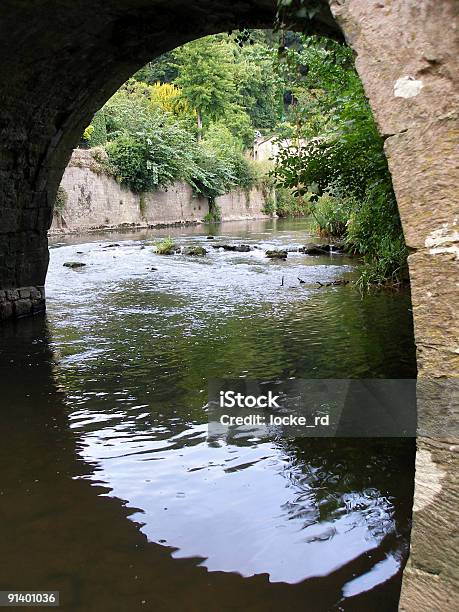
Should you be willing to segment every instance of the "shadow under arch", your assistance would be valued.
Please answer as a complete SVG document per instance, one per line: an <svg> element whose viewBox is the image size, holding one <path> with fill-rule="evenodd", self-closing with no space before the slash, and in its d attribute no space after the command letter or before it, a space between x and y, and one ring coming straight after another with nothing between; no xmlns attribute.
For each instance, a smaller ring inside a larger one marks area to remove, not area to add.
<svg viewBox="0 0 459 612"><path fill-rule="evenodd" d="M10 468L2 471L0 536L2 541L2 565L0 584L1 590L60 590L60 606L66 611L127 610L147 609L164 610L228 610L239 609L276 611L283 607L289 609L305 600L316 611L333 609L340 597L341 586L383 559L393 544L389 536L370 554L361 554L326 576L313 578L298 584L269 583L267 573L245 578L234 573L215 571L208 573L201 557L175 559L170 555L176 549L149 541L142 531L142 510L113 495L109 486L99 478L97 462L89 462L83 458L85 440L72 426L69 408L65 400L65 389L55 371L55 351L46 320L39 317L1 328L0 374L3 381L1 415L3 440L0 449L1 464ZM370 609L382 612L397 609L400 580L399 574L378 587L378 602L370 591L346 599L346 610ZM301 466L308 461L324 469L330 460L322 443L300 447L286 443L281 451L292 457L292 466ZM345 460L355 452L338 441L329 441ZM295 513L300 505L286 508L287 513ZM401 456L413 456L406 446ZM362 454L362 468L369 459Z"/></svg>

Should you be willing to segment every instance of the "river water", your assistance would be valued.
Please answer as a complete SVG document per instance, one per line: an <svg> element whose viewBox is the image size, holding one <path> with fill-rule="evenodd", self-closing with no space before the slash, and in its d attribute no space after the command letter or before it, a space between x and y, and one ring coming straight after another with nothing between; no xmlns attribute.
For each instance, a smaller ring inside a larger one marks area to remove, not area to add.
<svg viewBox="0 0 459 612"><path fill-rule="evenodd" d="M409 294L401 292L361 296L352 286L318 286L355 275L356 260L339 255L314 257L291 251L286 261L270 261L263 255L266 248L295 248L312 240L306 221L273 220L226 223L206 231L204 226L53 238L47 286L48 316L1 327L0 366L2 385L2 480L0 487L2 562L0 589L59 589L63 610L190 610L280 610L396 610L402 570L407 554L411 509L414 449L413 439L290 439L257 440L241 445L207 442L206 406L208 378L279 380L302 378L414 378L415 358ZM183 255L159 256L153 253L151 241L171 234L180 246L203 245L209 251L205 259ZM257 247L247 253L228 252L211 245L248 244ZM75 260L87 265L75 271L62 265Z"/></svg>

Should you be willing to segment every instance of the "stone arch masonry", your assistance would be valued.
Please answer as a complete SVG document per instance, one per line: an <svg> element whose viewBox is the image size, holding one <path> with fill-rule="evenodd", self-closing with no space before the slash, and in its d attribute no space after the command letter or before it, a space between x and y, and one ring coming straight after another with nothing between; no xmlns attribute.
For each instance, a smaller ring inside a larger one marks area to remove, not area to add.
<svg viewBox="0 0 459 612"><path fill-rule="evenodd" d="M127 78L153 57L197 37L237 27L271 27L275 8L270 0L3 0L0 7L0 186L0 318L28 315L44 309L44 285L48 261L47 230L51 223L53 199L72 150L92 115ZM457 262L459 255L458 237L459 37L459 2L448 0L323 0L323 10L309 23L310 31L345 38L356 54L357 67L383 136L406 239L412 253L409 258L419 377L440 379L459 377L459 325L457 315L459 276ZM421 612L455 610L458 582L457 542L452 539L457 521L457 438L450 426L434 436L427 425L426 436L419 436L414 517L410 560L405 570L400 609ZM449 418L457 407L457 396L448 398L433 393L419 402L420 427L430 413Z"/></svg>

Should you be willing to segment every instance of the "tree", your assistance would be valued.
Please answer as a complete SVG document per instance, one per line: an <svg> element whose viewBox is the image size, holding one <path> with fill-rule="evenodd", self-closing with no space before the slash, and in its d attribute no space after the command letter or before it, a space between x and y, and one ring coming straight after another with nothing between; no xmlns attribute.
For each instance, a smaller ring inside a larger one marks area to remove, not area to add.
<svg viewBox="0 0 459 612"><path fill-rule="evenodd" d="M187 102L183 97L181 89L172 83L160 83L158 82L150 87L150 100L153 106L160 108L165 111L178 117L189 114L189 106Z"/></svg>
<svg viewBox="0 0 459 612"><path fill-rule="evenodd" d="M164 83L172 83L177 76L177 69L174 61L172 52L168 52L151 61L134 75L134 78L139 81L150 85L157 82Z"/></svg>
<svg viewBox="0 0 459 612"><path fill-rule="evenodd" d="M284 82L275 69L276 57L276 51L265 44L255 43L251 45L242 46L238 54L236 68L242 107L250 117L255 129L273 132L282 118L284 110L283 100Z"/></svg>
<svg viewBox="0 0 459 612"><path fill-rule="evenodd" d="M360 285L381 284L387 281L400 282L405 277L407 253L382 139L379 133L361 82L355 70L351 49L330 41L304 38L302 48L286 50L283 65L284 70L292 75L292 93L295 101L289 112L292 122L296 127L296 136L307 141L299 148L286 148L281 151L275 170L276 181L284 188L292 190L294 194L308 200L319 230L326 235L342 235L349 249L364 256L366 265L362 268L359 280Z"/></svg>
<svg viewBox="0 0 459 612"><path fill-rule="evenodd" d="M211 120L215 121L222 117L229 108L238 103L238 94L234 78L234 58L229 45L224 39L213 37L206 37L190 43L176 50L174 56L177 63L178 76L174 83L182 89L183 96L188 102L191 108L196 109L198 129L198 140L202 135L202 130Z"/></svg>

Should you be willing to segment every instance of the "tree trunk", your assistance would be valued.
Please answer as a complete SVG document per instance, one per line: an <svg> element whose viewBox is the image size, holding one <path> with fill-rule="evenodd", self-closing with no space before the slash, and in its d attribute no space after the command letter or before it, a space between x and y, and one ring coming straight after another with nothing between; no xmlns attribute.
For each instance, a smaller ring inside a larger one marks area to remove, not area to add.
<svg viewBox="0 0 459 612"><path fill-rule="evenodd" d="M197 121L198 131L197 138L198 142L201 140L202 136L202 126L203 128L202 121L202 116L200 110L197 110Z"/></svg>

